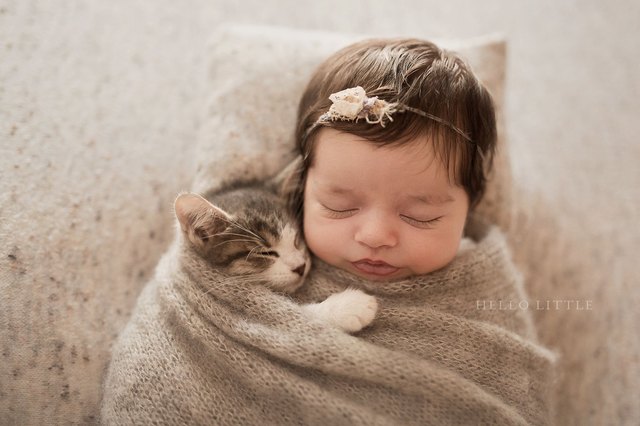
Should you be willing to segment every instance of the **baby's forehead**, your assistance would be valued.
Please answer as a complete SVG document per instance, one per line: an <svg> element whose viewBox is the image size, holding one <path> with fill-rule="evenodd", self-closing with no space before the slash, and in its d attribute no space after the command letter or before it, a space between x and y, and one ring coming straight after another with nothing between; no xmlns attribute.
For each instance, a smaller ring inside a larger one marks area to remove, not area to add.
<svg viewBox="0 0 640 426"><path fill-rule="evenodd" d="M457 141L445 140L440 136L426 133L405 135L399 138L377 139L372 139L353 133L345 132L330 128L325 128L319 132L312 149L312 158L315 158L320 146L322 150L329 146L333 147L332 151L341 156L348 155L352 150L350 144L355 143L370 147L374 151L378 151L383 155L388 154L389 156L402 155L408 159L422 161L428 165L434 159L442 160L452 156L443 151L455 150L453 146Z"/></svg>
<svg viewBox="0 0 640 426"><path fill-rule="evenodd" d="M462 176L469 173L472 163L460 145L464 142L442 133L423 132L404 135L400 138L393 139L371 140L357 134L326 127L319 131L313 145L313 150L308 167L320 166L324 168L331 167L335 168L340 164L355 170L364 169L375 166L385 169L392 167L399 168L403 171L419 174L432 167L438 168L437 174L445 176L448 184L460 185L462 181ZM318 161L324 162L319 165Z"/></svg>
<svg viewBox="0 0 640 426"><path fill-rule="evenodd" d="M434 151L432 145L425 141L418 140L402 144L379 144L344 133L328 133L326 138L321 138L317 143L314 162L311 167L316 175L332 180L334 185L338 183L362 182L364 178L384 184L383 180L411 179L422 180L434 180L447 175L447 165ZM449 179L441 179L448 183Z"/></svg>

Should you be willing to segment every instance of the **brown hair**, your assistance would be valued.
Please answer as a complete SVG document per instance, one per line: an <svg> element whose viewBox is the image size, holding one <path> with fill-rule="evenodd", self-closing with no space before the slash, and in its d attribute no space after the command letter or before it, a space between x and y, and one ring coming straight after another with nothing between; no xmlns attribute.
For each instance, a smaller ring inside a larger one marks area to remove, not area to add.
<svg viewBox="0 0 640 426"><path fill-rule="evenodd" d="M295 137L302 164L296 179L297 188L290 196L291 205L298 217L302 217L304 186L308 169L313 164L315 139L319 130L324 126L359 136L378 146L407 143L419 136L427 136L432 143L434 152L449 171L450 179L465 189L469 197L471 208L475 207L483 196L496 145L496 126L493 102L489 93L461 58L425 40L413 39L371 39L352 44L338 51L321 63L312 75L299 104ZM316 125L318 118L330 108L331 102L328 98L333 93L355 86L362 86L369 97L376 97L391 103L396 102L437 117L449 125L408 111L394 114L393 120L385 125L369 124L365 120L353 121L331 121ZM453 128L462 130L459 134Z"/></svg>

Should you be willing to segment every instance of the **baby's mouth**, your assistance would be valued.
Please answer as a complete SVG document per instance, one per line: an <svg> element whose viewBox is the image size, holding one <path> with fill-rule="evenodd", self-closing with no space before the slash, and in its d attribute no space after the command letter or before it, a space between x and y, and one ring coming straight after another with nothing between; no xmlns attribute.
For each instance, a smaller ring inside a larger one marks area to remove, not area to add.
<svg viewBox="0 0 640 426"><path fill-rule="evenodd" d="M394 273L400 269L391 265L390 265L385 262L381 261L376 261L368 259L363 259L352 263L356 269L363 273L368 274L379 276L386 276Z"/></svg>

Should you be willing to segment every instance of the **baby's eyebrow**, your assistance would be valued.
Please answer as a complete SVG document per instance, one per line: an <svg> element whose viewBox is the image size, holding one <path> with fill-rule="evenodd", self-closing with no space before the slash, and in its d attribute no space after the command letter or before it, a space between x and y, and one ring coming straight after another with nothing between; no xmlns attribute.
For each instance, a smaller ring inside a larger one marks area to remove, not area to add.
<svg viewBox="0 0 640 426"><path fill-rule="evenodd" d="M318 185L318 189L324 192L339 195L348 194L354 194L356 191L353 189L336 185L336 184L327 183Z"/></svg>
<svg viewBox="0 0 640 426"><path fill-rule="evenodd" d="M325 189L329 190L327 191L332 193L341 195L342 194L353 194L355 191L353 189L345 188L337 186L330 186Z"/></svg>
<svg viewBox="0 0 640 426"><path fill-rule="evenodd" d="M408 198L412 201L420 202L421 203L431 205L436 205L450 203L456 200L449 194L438 195L428 194L423 194L421 195L410 195L406 198Z"/></svg>

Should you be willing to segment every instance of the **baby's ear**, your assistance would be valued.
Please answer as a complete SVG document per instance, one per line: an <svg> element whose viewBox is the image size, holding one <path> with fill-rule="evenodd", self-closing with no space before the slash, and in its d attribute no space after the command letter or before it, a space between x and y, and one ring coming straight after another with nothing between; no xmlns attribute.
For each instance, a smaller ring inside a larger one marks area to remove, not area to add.
<svg viewBox="0 0 640 426"><path fill-rule="evenodd" d="M190 241L198 247L202 247L213 237L227 228L231 220L231 216L223 210L215 206L198 194L190 193L186 193L178 196L174 203L175 213L182 230Z"/></svg>
<svg viewBox="0 0 640 426"><path fill-rule="evenodd" d="M267 185L279 195L286 198L290 194L297 190L298 185L300 185L300 177L303 170L303 163L302 158L299 154L295 159L290 162L282 171L267 181Z"/></svg>

